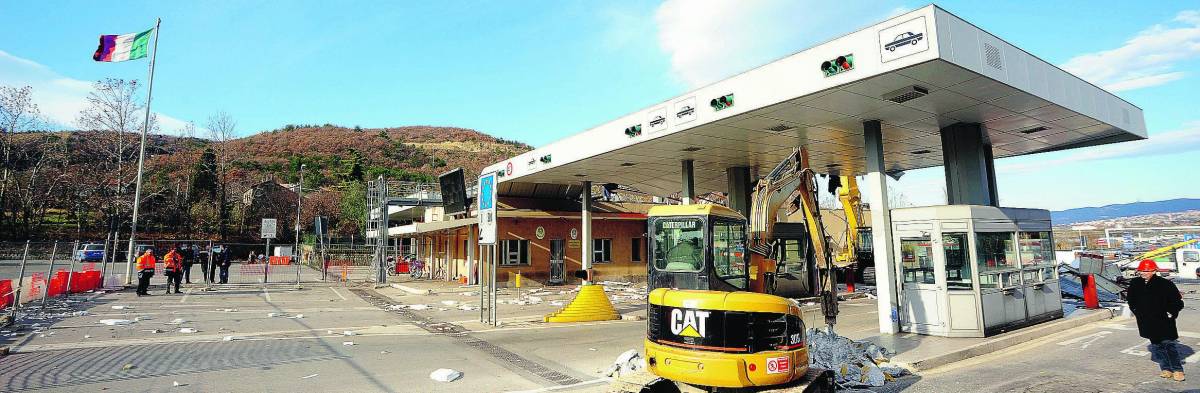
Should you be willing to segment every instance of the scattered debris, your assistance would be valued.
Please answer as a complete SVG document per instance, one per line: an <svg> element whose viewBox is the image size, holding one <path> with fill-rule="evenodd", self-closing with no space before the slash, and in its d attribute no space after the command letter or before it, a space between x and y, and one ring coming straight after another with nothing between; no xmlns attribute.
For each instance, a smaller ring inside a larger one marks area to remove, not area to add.
<svg viewBox="0 0 1200 393"><path fill-rule="evenodd" d="M342 334L344 336L353 336L357 334L353 331L343 331Z"/></svg>
<svg viewBox="0 0 1200 393"><path fill-rule="evenodd" d="M843 387L878 387L898 376L906 374L907 370L890 364L887 359L895 353L870 342L860 342L818 329L809 329L807 333L809 348L809 361L811 366L833 370L836 383Z"/></svg>
<svg viewBox="0 0 1200 393"><path fill-rule="evenodd" d="M238 336L224 336L223 341L231 341L244 339L244 337Z"/></svg>
<svg viewBox="0 0 1200 393"><path fill-rule="evenodd" d="M431 372L430 377L433 380L441 382L452 382L461 378L464 374L460 371L451 369L442 368Z"/></svg>
<svg viewBox="0 0 1200 393"><path fill-rule="evenodd" d="M115 305L110 307L114 310L119 310L132 309L132 307L124 305Z"/></svg>
<svg viewBox="0 0 1200 393"><path fill-rule="evenodd" d="M177 381L173 381L173 385L174 387L178 387L182 385Z"/></svg>
<svg viewBox="0 0 1200 393"><path fill-rule="evenodd" d="M134 323L134 321L125 319L103 319L98 322L107 326L128 325Z"/></svg>
<svg viewBox="0 0 1200 393"><path fill-rule="evenodd" d="M128 364L123 365L122 370L131 370L136 368L136 366L130 363L126 363Z"/></svg>
<svg viewBox="0 0 1200 393"><path fill-rule="evenodd" d="M91 313L85 310L80 310L82 311L78 311L71 313L71 316L87 316Z"/></svg>
<svg viewBox="0 0 1200 393"><path fill-rule="evenodd" d="M178 331L181 333L196 333L197 331L197 329L193 328L182 328Z"/></svg>
<svg viewBox="0 0 1200 393"><path fill-rule="evenodd" d="M384 351L380 351L380 354L386 354L390 353L390 351L382 350Z"/></svg>
<svg viewBox="0 0 1200 393"><path fill-rule="evenodd" d="M85 340L86 339L89 339L93 336L89 335L84 335Z"/></svg>
<svg viewBox="0 0 1200 393"><path fill-rule="evenodd" d="M238 310L234 308L225 308L223 309L217 309L217 311L230 312L237 312Z"/></svg>
<svg viewBox="0 0 1200 393"><path fill-rule="evenodd" d="M408 305L407 309L414 310L426 310L430 308L428 305L420 304L415 304L411 305Z"/></svg>
<svg viewBox="0 0 1200 393"><path fill-rule="evenodd" d="M161 333L162 331L158 329L150 329L146 330L143 330L143 332L151 333L154 334Z"/></svg>
<svg viewBox="0 0 1200 393"><path fill-rule="evenodd" d="M281 316L283 314L273 312L267 314L267 317L272 318Z"/></svg>
<svg viewBox="0 0 1200 393"><path fill-rule="evenodd" d="M297 315L289 317L286 318L293 319L302 319L304 318L304 314L297 314Z"/></svg>
<svg viewBox="0 0 1200 393"><path fill-rule="evenodd" d="M187 322L187 321L181 318L176 318L171 321L166 323L166 324L173 325L179 325Z"/></svg>
<svg viewBox="0 0 1200 393"><path fill-rule="evenodd" d="M555 300L550 302L550 304L553 306L564 306L565 304L565 302L561 300Z"/></svg>
<svg viewBox="0 0 1200 393"><path fill-rule="evenodd" d="M454 306L458 305L459 302L454 300L445 300L441 301L441 304L448 306Z"/></svg>
<svg viewBox="0 0 1200 393"><path fill-rule="evenodd" d="M461 305L457 308L460 310L469 311L477 310L479 308L474 306L463 304L465 305Z"/></svg>
<svg viewBox="0 0 1200 393"><path fill-rule="evenodd" d="M315 377L319 375L320 374L313 374L305 376L304 376L299 379L307 379Z"/></svg>
<svg viewBox="0 0 1200 393"><path fill-rule="evenodd" d="M588 348L589 351L597 351L597 349L595 348Z"/></svg>
<svg viewBox="0 0 1200 393"><path fill-rule="evenodd" d="M346 341L342 343L345 346L351 346L355 345L355 343L351 341Z"/></svg>
<svg viewBox="0 0 1200 393"><path fill-rule="evenodd" d="M139 322L145 320L149 320L153 319L152 317L144 316L137 316L139 317L135 317L134 320L135 322Z"/></svg>

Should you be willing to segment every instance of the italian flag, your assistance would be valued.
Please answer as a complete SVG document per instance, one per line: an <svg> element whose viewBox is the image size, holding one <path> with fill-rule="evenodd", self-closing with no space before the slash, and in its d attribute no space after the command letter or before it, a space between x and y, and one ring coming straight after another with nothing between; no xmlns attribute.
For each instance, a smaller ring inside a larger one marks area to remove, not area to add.
<svg viewBox="0 0 1200 393"><path fill-rule="evenodd" d="M99 38L99 45L93 56L94 60L100 62L118 62L143 58L148 55L148 49L152 32L155 30L153 28L144 32L118 35L101 35Z"/></svg>

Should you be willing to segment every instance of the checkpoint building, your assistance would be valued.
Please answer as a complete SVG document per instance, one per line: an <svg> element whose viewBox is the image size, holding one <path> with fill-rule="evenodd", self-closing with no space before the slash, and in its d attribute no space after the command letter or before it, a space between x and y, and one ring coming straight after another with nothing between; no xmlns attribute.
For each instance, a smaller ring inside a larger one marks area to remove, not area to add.
<svg viewBox="0 0 1200 393"><path fill-rule="evenodd" d="M587 215L591 184L616 183L652 195L682 194L686 204L705 192L726 192L730 207L748 217L752 183L801 146L809 152L812 170L820 174L862 176L870 211L881 333L904 331L951 336L981 336L1062 316L1048 214L1046 210L998 207L994 159L1145 139L1147 135L1142 109L1047 62L938 7L931 5L887 20L732 77L663 101L486 168L483 176L495 176L497 197L530 197L541 190L582 186L584 207L581 217L582 265L590 268L592 226L609 225ZM888 205L886 176L904 171L943 166L947 197L946 206L891 210Z"/></svg>

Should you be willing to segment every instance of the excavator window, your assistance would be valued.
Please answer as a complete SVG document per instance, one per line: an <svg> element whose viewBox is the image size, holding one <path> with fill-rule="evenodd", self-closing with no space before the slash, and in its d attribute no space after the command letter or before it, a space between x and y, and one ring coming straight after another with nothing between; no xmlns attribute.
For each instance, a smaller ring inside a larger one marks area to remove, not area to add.
<svg viewBox="0 0 1200 393"><path fill-rule="evenodd" d="M679 219L660 220L655 223L654 240L655 251L654 261L656 269L661 271L682 272L699 272L704 266L704 222L698 218L681 218Z"/></svg>
<svg viewBox="0 0 1200 393"><path fill-rule="evenodd" d="M745 224L738 222L719 220L713 223L713 254L715 271L717 276L731 285L739 289L747 289L747 272L745 248Z"/></svg>

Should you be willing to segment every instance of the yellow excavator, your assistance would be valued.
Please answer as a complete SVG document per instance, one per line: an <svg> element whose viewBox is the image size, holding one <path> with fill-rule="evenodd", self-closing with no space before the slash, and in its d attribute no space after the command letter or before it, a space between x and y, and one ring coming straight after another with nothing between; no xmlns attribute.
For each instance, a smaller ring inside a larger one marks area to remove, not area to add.
<svg viewBox="0 0 1200 393"><path fill-rule="evenodd" d="M753 193L749 220L734 210L719 205L679 205L654 207L647 213L651 261L647 266L650 291L647 315L647 336L644 343L648 369L653 374L673 381L708 387L736 388L785 384L803 378L809 370L805 327L798 301L775 295L780 250L775 234L780 210L786 207L787 213L804 212L809 261L826 274L807 276L819 278L812 291L821 294L823 312L830 330L836 321L837 307L832 254L822 224L815 191L815 173L809 168L807 151L798 148L767 176L756 183Z"/></svg>
<svg viewBox="0 0 1200 393"><path fill-rule="evenodd" d="M845 282L851 287L857 278L861 278L866 284L874 284L872 235L871 228L865 225L862 208L861 197L855 176L836 176L831 178L828 189L837 195L842 207L846 223L845 238L835 259L834 265L845 272Z"/></svg>

